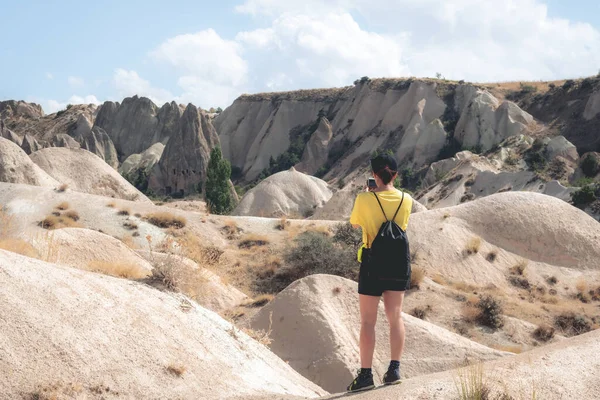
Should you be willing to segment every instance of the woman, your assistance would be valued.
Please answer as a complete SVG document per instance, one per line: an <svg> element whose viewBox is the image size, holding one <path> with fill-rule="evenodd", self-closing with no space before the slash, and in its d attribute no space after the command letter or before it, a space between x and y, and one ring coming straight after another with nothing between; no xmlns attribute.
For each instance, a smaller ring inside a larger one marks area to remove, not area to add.
<svg viewBox="0 0 600 400"><path fill-rule="evenodd" d="M405 232L407 228L413 201L409 195L394 188L393 183L397 176L397 163L391 155L380 155L371 160L371 165L377 186L372 193L368 191L357 196L349 222L356 228L361 227L363 236L363 247L359 253L359 261L362 257L358 287L361 323L360 336L360 350L361 368L357 378L347 387L350 392L368 390L375 387L371 368L375 344L375 328L380 297L383 296L386 315L390 326L391 361L382 382L386 385L400 383L400 360L403 350L405 338L405 330L401 314L404 295L410 284L410 265L401 266L402 262L398 262L399 268L407 268L402 280L384 280L374 274L373 259L367 256L382 224L396 216L393 221ZM398 259L403 258L400 253Z"/></svg>

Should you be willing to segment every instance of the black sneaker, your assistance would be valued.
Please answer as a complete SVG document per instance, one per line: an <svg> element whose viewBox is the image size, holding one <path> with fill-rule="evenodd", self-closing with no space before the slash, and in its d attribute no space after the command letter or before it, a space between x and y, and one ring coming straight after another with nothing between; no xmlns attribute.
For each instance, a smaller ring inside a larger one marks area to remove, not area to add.
<svg viewBox="0 0 600 400"><path fill-rule="evenodd" d="M350 392L357 392L370 390L375 388L372 374L364 374L359 372L357 378L348 386L347 391Z"/></svg>
<svg viewBox="0 0 600 400"><path fill-rule="evenodd" d="M387 372L384 374L383 381L384 385L393 385L401 383L401 379L400 370L399 368L389 368Z"/></svg>

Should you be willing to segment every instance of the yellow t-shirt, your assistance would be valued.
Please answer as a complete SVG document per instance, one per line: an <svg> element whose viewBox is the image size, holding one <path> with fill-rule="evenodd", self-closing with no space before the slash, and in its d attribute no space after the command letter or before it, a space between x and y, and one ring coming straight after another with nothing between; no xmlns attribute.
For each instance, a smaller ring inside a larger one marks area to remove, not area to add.
<svg viewBox="0 0 600 400"><path fill-rule="evenodd" d="M359 193L356 199L350 219L350 223L354 225L360 225L362 229L363 238L363 242L368 249L376 236L381 226L386 220L374 194L370 192ZM402 198L402 192L398 190L377 192L377 195L386 214L387 218L391 220L399 206ZM406 232L413 203L412 197L407 193L405 193L402 205L394 221Z"/></svg>

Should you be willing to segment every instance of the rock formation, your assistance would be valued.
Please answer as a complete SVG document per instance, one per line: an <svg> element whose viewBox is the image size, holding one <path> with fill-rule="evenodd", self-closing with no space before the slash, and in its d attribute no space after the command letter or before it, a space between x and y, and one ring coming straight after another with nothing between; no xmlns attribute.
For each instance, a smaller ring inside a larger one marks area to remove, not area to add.
<svg viewBox="0 0 600 400"><path fill-rule="evenodd" d="M22 144L22 138L21 138L16 134L7 128L3 120L0 120L0 137L2 137L11 141L16 144L20 147Z"/></svg>
<svg viewBox="0 0 600 400"><path fill-rule="evenodd" d="M179 129L172 133L165 147L159 162L154 168L150 180L150 188L157 193L186 195L192 193L202 192L202 186L206 178L206 170L210 157L211 150L219 144L219 139L215 130L205 113L190 103L186 108L178 124Z"/></svg>
<svg viewBox="0 0 600 400"><path fill-rule="evenodd" d="M23 139L21 147L25 152L25 153L29 155L41 149L42 147L37 140L33 137L27 134L26 134Z"/></svg>
<svg viewBox="0 0 600 400"><path fill-rule="evenodd" d="M179 131L180 119L182 115L179 107L175 102L167 103L159 109L149 98L135 96L124 99L122 103L106 102L101 106L93 127L101 128L106 132L113 142L119 156L120 160L125 160L129 155L141 153L154 144L160 142L165 144L171 136Z"/></svg>
<svg viewBox="0 0 600 400"><path fill-rule="evenodd" d="M159 142L155 144L140 154L132 154L123 162L119 168L119 172L123 175L129 175L141 170L147 173L158 163L165 149L165 145Z"/></svg>
<svg viewBox="0 0 600 400"><path fill-rule="evenodd" d="M51 146L54 147L64 147L72 149L76 149L81 148L81 145L74 139L70 136L66 134L58 134L52 138Z"/></svg>
<svg viewBox="0 0 600 400"><path fill-rule="evenodd" d="M31 160L23 150L16 144L9 140L4 138L0 138L0 182L18 183L23 184L39 186L54 187L58 186L58 182L47 174L35 164Z"/></svg>
<svg viewBox="0 0 600 400"><path fill-rule="evenodd" d="M245 194L240 203L232 213L234 215L243 215L268 217L291 216L289 217L308 216L313 214L317 208L321 207L331 198L332 194L325 182L317 178L299 172L292 168L288 171L280 172L269 177Z"/></svg>
<svg viewBox="0 0 600 400"><path fill-rule="evenodd" d="M295 167L299 171L311 175L313 175L326 164L328 157L328 149L329 143L333 136L331 124L324 116L320 121L318 127L311 136L306 146L300 163Z"/></svg>

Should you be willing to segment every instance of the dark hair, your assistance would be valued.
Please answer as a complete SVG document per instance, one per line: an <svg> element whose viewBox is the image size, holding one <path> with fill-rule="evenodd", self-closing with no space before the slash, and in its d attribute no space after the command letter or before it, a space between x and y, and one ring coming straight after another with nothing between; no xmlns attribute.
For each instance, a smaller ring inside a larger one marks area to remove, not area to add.
<svg viewBox="0 0 600 400"><path fill-rule="evenodd" d="M374 173L381 179L384 184L389 184L397 173L398 166L396 161L392 155L386 154L381 154L371 159L371 166Z"/></svg>

